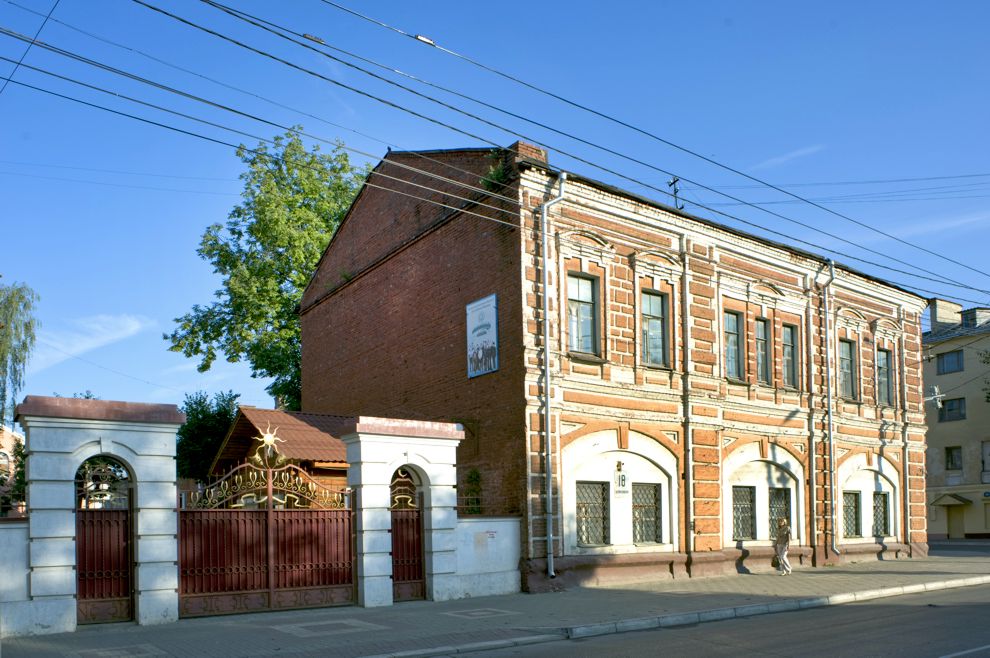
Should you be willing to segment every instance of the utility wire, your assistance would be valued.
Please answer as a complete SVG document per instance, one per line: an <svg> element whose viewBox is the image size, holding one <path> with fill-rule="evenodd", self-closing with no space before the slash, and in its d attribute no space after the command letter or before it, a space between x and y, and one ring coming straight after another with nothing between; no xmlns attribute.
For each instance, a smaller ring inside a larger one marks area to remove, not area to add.
<svg viewBox="0 0 990 658"><path fill-rule="evenodd" d="M316 120L327 125L343 130L391 148L406 151L414 156L460 173L474 177L475 173L461 168L451 163L433 158L428 155L388 141L297 108L282 103L267 97L178 65L135 48L114 41L85 30L64 21L52 18L51 21L90 38L140 56L173 69L199 78L242 94L250 96L269 104ZM3 0L8 4L39 16L43 14L11 0Z"/></svg>
<svg viewBox="0 0 990 658"><path fill-rule="evenodd" d="M26 83L5 78L1 78L21 86L95 109L99 109L116 115L121 116L234 149L240 149L258 156L274 160L278 159L270 154L181 128L161 122L104 106ZM463 206L459 207L376 184L368 180L364 185L448 209L454 213L472 216L516 229L525 228L518 223L501 220L469 210ZM900 283L891 282L904 288L932 292L924 289ZM261 142L274 143L261 137L251 136ZM562 242L579 245L576 241L561 239ZM441 194L453 196L443 190L431 190ZM477 200L465 200L467 205L477 204ZM243 132L232 129L223 128L238 133ZM379 172L372 172L372 176L381 174ZM511 213L503 209L497 209L501 212ZM453 198L464 200L463 198L454 196Z"/></svg>
<svg viewBox="0 0 990 658"><path fill-rule="evenodd" d="M20 166L64 169L121 175L177 179L184 180L191 180L225 182L236 182L238 178L209 177L189 176L177 175L109 169L76 166L47 163L4 160L0 160L0 165L11 165Z"/></svg>
<svg viewBox="0 0 990 658"><path fill-rule="evenodd" d="M198 100L214 107L232 112L248 118L269 124L284 130L295 130L281 125L229 107L225 105L204 99L196 96L147 79L95 61L90 59L40 41L37 41L38 46L71 58L126 77L140 82L144 82L156 88L172 92L187 98L194 100ZM854 260L892 271L903 273L913 277L930 280L939 283L945 283L938 279L932 279L911 271L904 271L844 253L834 249L827 250L849 259ZM725 213L718 212L719 214L770 233L778 235L784 238L804 244L813 250L819 248L819 245L758 225L741 218ZM220 124L196 118L186 114L176 112L160 106L135 99L133 101L157 109L175 114L203 123L224 129L229 129ZM932 291L913 285L892 282L890 282L909 289L913 289L939 295L944 294ZM24 40L28 38L10 30L0 27L0 32L19 39ZM391 160L391 164L431 176L437 176ZM269 141L258 136L231 128L230 131L261 141ZM127 98L113 92L82 83L78 83L85 86L89 86L103 92L122 97ZM349 147L343 147L349 150L355 151L368 157L376 157ZM518 201L504 196L503 198L513 203L518 203ZM300 133L306 136L315 139L322 139L322 138L311 136L306 133ZM451 129L460 131L457 128L450 126ZM471 187L461 183L456 184ZM958 297L954 297L961 300L964 298ZM489 194L486 190L481 192ZM404 182L408 182L402 179L398 179ZM386 177L391 176L381 174ZM969 286L960 286L965 287L969 288Z"/></svg>
<svg viewBox="0 0 990 658"><path fill-rule="evenodd" d="M199 194L222 196L240 196L236 193L220 192L214 191L167 188L160 187L109 182L40 175L17 172L0 171L0 176L13 176L84 184L105 186L130 189L171 192L176 193Z"/></svg>
<svg viewBox="0 0 990 658"><path fill-rule="evenodd" d="M548 130L584 144L662 173L666 176L675 176L672 172L577 136L450 89L420 79L393 68L344 50L329 45L320 38L298 32L225 6L215 0L200 0L204 3L290 42L372 77L468 117L527 140L538 141L533 137L513 131L507 127L493 122L383 77L359 66L320 50L305 41L314 41L324 46L397 74L410 78L422 83ZM911 267L917 267L916 263L905 261L816 227L772 211L716 189L682 177L687 181L738 203L823 234L831 238ZM544 144L544 145L578 161L634 182L640 182L618 172L601 166L562 149ZM646 186L670 196L668 191L647 184ZM935 275L947 282L957 283L941 275ZM296 35L297 39L290 38L281 32ZM960 287L975 289L964 284ZM706 207L696 203L691 204L700 207ZM141 0L134 0L142 4Z"/></svg>
<svg viewBox="0 0 990 658"><path fill-rule="evenodd" d="M818 182L778 183L781 187L816 187L839 186L872 185L907 182L919 182L990 177L990 173L973 173L953 175L897 178ZM723 185L721 189L765 189L764 185ZM687 186L682 189L693 189Z"/></svg>
<svg viewBox="0 0 990 658"><path fill-rule="evenodd" d="M547 96L621 126L725 170L803 202L837 217L877 232L893 240L974 272L990 278L990 274L954 259L881 230L867 223L838 212L781 187L768 182L688 148L677 144L654 133L528 82L489 66L471 58L441 46L431 39L420 35L414 35L374 19L330 0L321 0L323 3L434 48L503 78L524 86L543 95Z"/></svg>
<svg viewBox="0 0 990 658"><path fill-rule="evenodd" d="M307 133L293 128L178 89L85 57L38 40L39 47L69 58L182 97L293 133L302 136L336 146L374 161L378 156L332 140ZM93 85L37 67L24 64L27 68L108 94L218 128L228 130L259 141L270 141L256 135L235 129L161 106ZM517 200L499 195L466 183L421 170L402 163L391 161L394 166L410 170L443 180L450 183L518 204ZM0 33L20 39L27 38L0 26ZM402 179L396 179L411 185L418 185ZM393 178L386 174L380 174L386 177Z"/></svg>
<svg viewBox="0 0 990 658"><path fill-rule="evenodd" d="M361 90L300 66L191 21L178 16L141 0L131 0L134 2L195 28L251 51L361 95L468 136L480 140L497 148L501 148L497 143ZM909 271L893 268L851 256L835 250L829 250L846 258L850 258L914 277L989 294L988 290L980 289L918 267L916 263L905 261L809 225L762 208L766 212L825 235L839 241L913 268ZM286 39L313 51L357 69L418 96L515 136L537 142L534 138L517 133L512 130L432 97L338 59L305 43L300 43L282 35ZM558 152L578 161L629 181L643 185L671 197L668 191L600 165L569 152L556 148ZM707 206L699 206L713 213L727 217L768 232L818 248L820 246L723 212ZM933 274L936 278L930 278L916 273L920 270Z"/></svg>
<svg viewBox="0 0 990 658"><path fill-rule="evenodd" d="M61 0L55 0L55 1L48 13L41 24L38 28L34 36L27 46L19 59L15 64L14 68L10 74L10 78L14 76L21 65L24 59L32 47L34 40L36 40L42 30L47 23L55 9ZM0 89L0 95L5 90L9 81L5 81Z"/></svg>

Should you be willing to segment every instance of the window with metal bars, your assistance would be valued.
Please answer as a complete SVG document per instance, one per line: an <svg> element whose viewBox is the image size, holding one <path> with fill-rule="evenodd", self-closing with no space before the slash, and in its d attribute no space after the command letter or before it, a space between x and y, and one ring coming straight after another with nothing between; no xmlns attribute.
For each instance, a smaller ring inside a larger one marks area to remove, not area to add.
<svg viewBox="0 0 990 658"><path fill-rule="evenodd" d="M662 543L661 486L657 484L646 484L634 483L632 489L633 517L633 537L634 543Z"/></svg>
<svg viewBox="0 0 990 658"><path fill-rule="evenodd" d="M732 488L733 500L733 540L750 540L755 539L756 531L755 508L755 487L736 486Z"/></svg>
<svg viewBox="0 0 990 658"><path fill-rule="evenodd" d="M576 507L577 539L578 545L605 545L609 543L608 524L608 482L576 482Z"/></svg>
<svg viewBox="0 0 990 658"><path fill-rule="evenodd" d="M791 518L791 493L789 488L769 488L769 537L775 537L778 527L778 520L782 518L786 519L789 525Z"/></svg>
<svg viewBox="0 0 990 658"><path fill-rule="evenodd" d="M861 524L860 492L843 492L843 537L862 537Z"/></svg>
<svg viewBox="0 0 990 658"><path fill-rule="evenodd" d="M873 537L884 537L889 536L890 532L889 513L889 494L885 492L874 492L873 497Z"/></svg>

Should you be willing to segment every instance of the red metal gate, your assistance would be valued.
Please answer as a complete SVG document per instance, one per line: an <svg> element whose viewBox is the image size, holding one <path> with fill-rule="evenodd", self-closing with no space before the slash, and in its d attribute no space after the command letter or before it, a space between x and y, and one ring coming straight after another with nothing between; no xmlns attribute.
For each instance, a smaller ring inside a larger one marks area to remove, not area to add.
<svg viewBox="0 0 990 658"><path fill-rule="evenodd" d="M76 515L77 601L77 619L79 624L124 621L133 619L131 538L130 523L130 513L128 509L77 509Z"/></svg>
<svg viewBox="0 0 990 658"><path fill-rule="evenodd" d="M391 521L393 601L421 600L426 598L422 506L420 497L416 495L416 484L410 472L401 468L395 472L391 485Z"/></svg>
<svg viewBox="0 0 990 658"><path fill-rule="evenodd" d="M190 501L190 509L179 510L180 617L188 617L254 611L353 604L355 600L353 511L348 490L329 490L295 465L282 465L273 447L265 445L255 457L256 464L241 465Z"/></svg>

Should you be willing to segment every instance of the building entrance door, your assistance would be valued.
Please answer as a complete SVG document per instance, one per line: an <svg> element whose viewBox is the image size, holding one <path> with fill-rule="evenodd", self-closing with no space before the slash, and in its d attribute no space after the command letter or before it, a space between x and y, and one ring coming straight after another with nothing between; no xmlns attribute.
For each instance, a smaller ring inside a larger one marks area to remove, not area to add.
<svg viewBox="0 0 990 658"><path fill-rule="evenodd" d="M947 506L947 530L949 539L965 539L965 523L964 519L965 513L965 509L963 505Z"/></svg>
<svg viewBox="0 0 990 658"><path fill-rule="evenodd" d="M391 519L393 602L426 599L423 539L423 523L421 497L417 492L418 486L412 471L404 468L398 468L393 476L391 484Z"/></svg>
<svg viewBox="0 0 990 658"><path fill-rule="evenodd" d="M130 488L131 481L127 468L110 457L98 456L89 459L80 466L76 476L76 514L77 624L129 621L134 617L133 591L133 569Z"/></svg>

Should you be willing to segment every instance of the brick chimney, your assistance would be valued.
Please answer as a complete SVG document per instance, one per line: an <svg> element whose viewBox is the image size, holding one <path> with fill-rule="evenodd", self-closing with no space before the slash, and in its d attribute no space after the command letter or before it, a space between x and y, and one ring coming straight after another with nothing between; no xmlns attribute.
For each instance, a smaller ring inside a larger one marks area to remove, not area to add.
<svg viewBox="0 0 990 658"><path fill-rule="evenodd" d="M944 330L959 326L962 322L962 305L945 300L936 298L929 299L929 309L931 329L932 333L937 333Z"/></svg>

